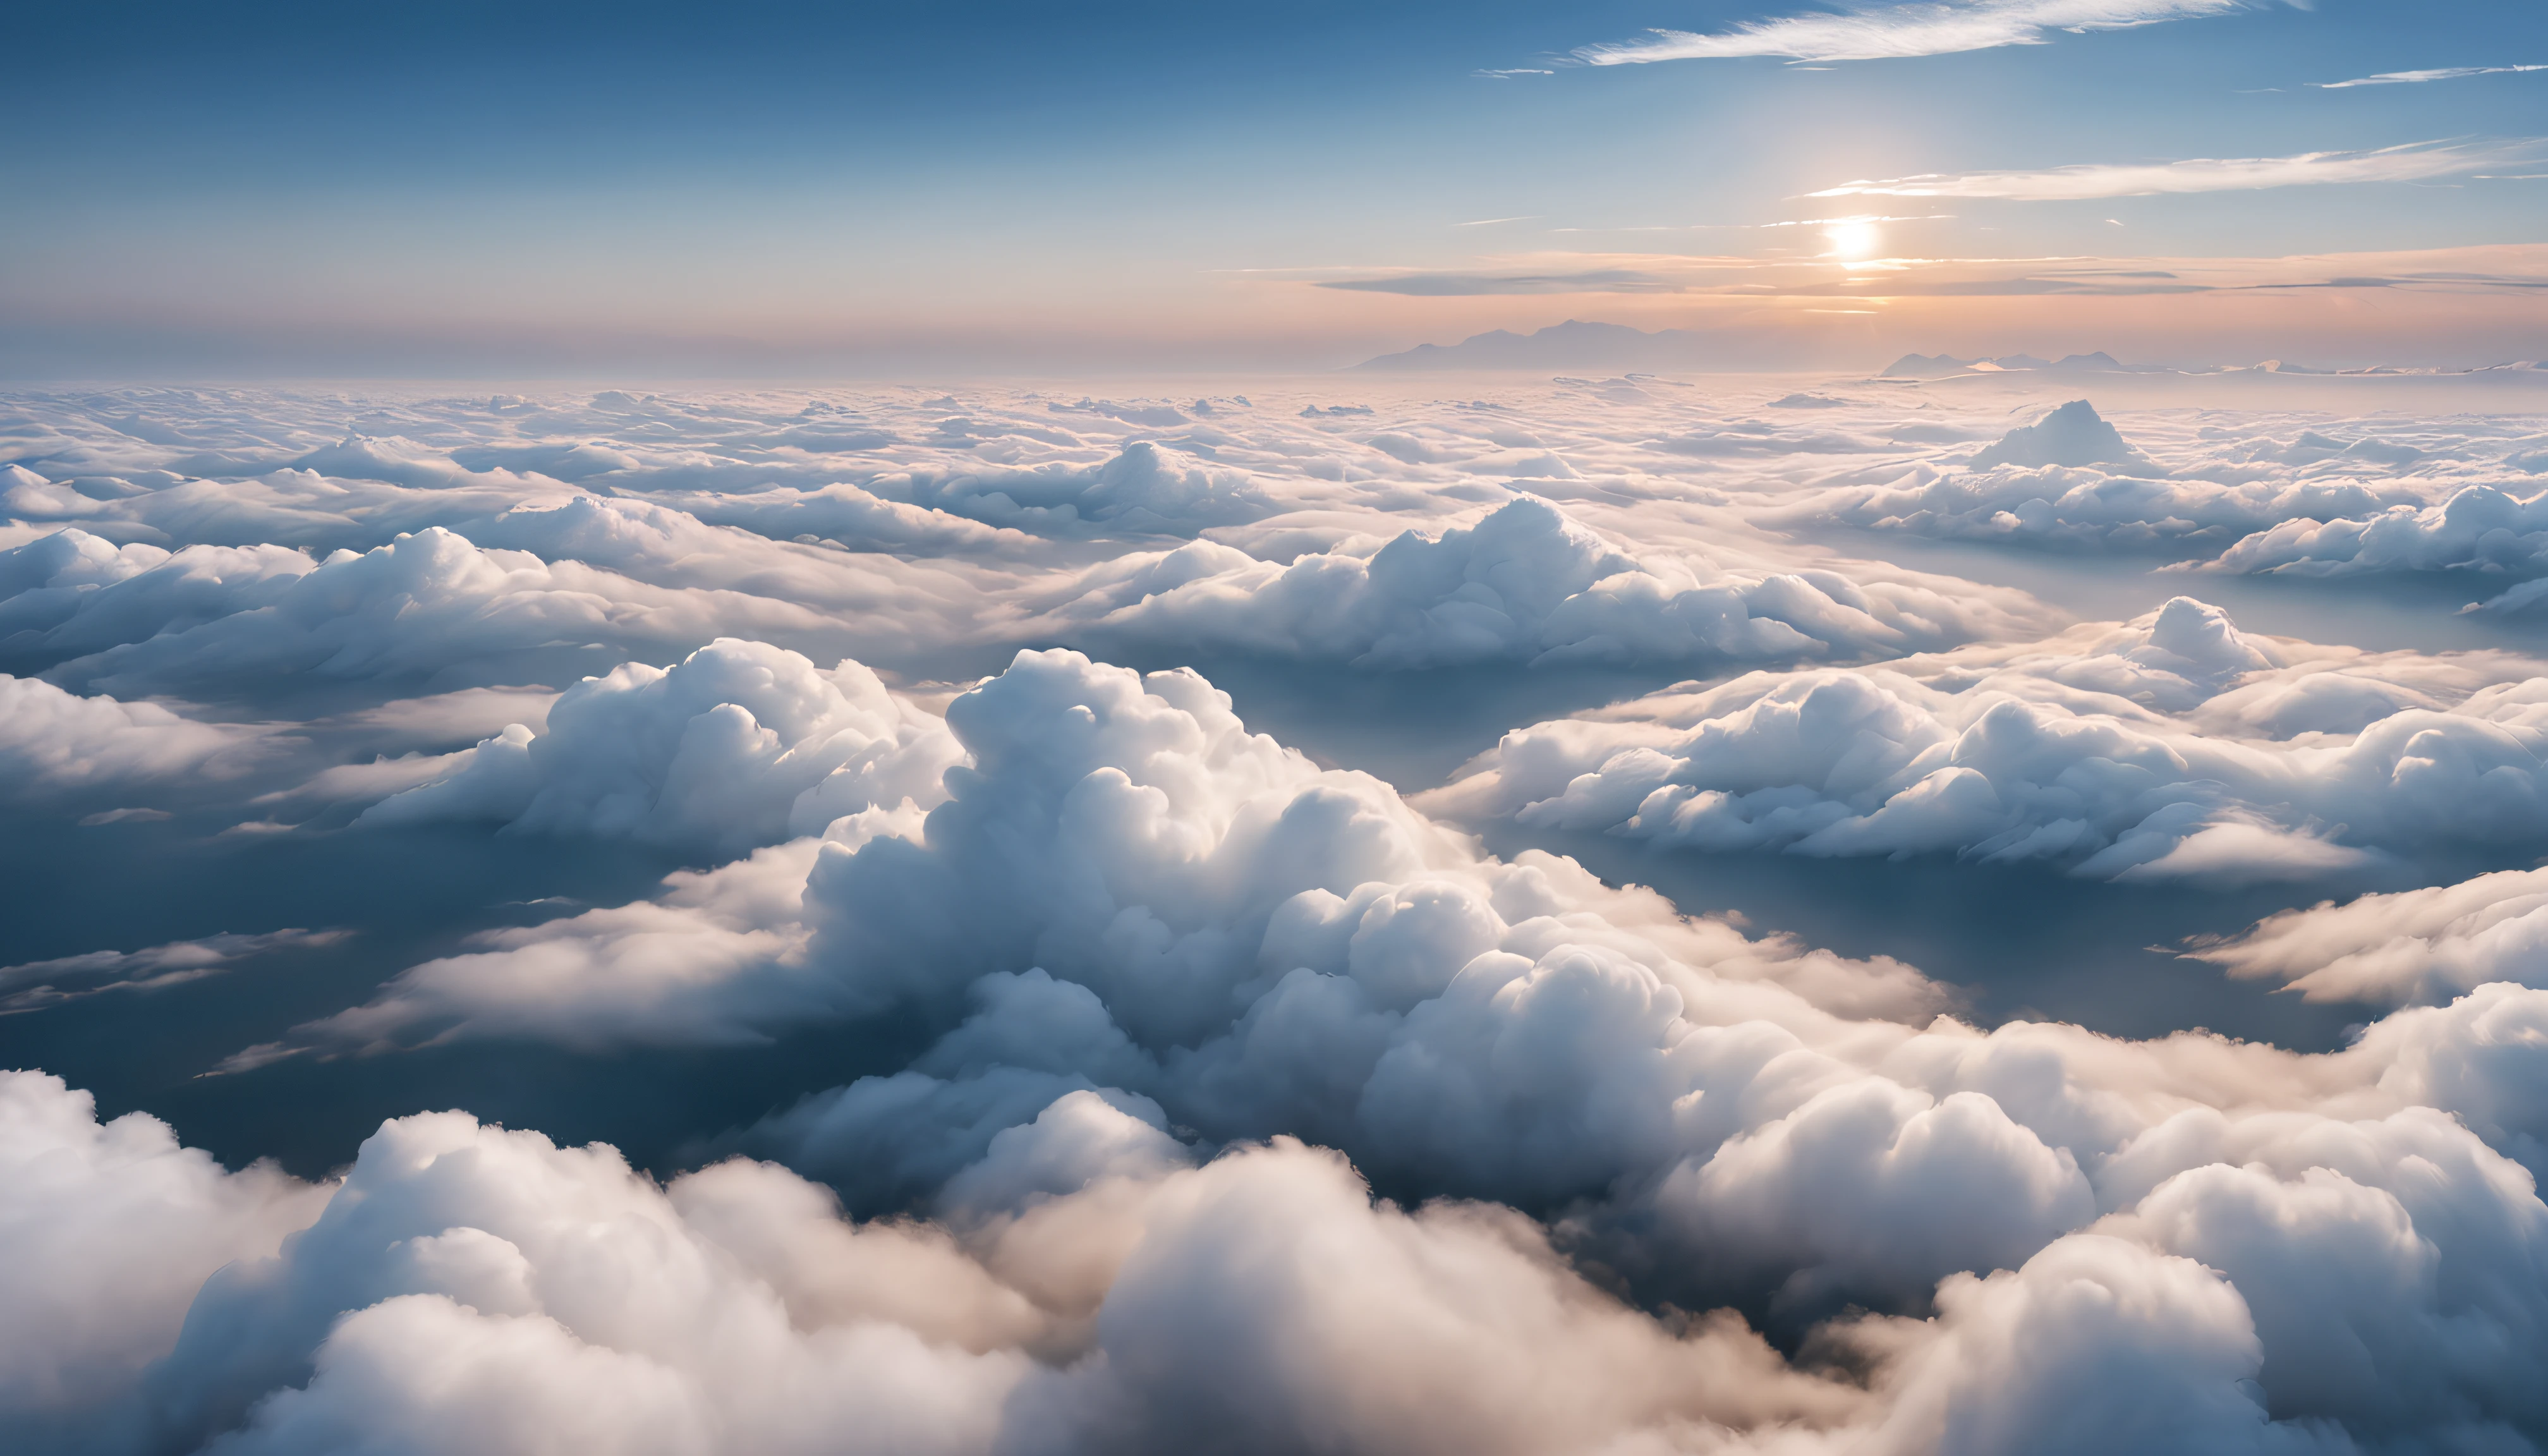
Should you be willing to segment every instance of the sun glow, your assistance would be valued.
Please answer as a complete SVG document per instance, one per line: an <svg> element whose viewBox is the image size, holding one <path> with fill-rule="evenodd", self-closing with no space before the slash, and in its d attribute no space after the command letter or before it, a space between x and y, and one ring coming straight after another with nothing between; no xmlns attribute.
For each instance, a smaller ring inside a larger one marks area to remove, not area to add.
<svg viewBox="0 0 2548 1456"><path fill-rule="evenodd" d="M1825 228L1825 236L1831 246L1833 255L1845 261L1857 261L1871 257L1880 249L1882 242L1880 229L1872 222L1861 220L1844 220L1833 223Z"/></svg>

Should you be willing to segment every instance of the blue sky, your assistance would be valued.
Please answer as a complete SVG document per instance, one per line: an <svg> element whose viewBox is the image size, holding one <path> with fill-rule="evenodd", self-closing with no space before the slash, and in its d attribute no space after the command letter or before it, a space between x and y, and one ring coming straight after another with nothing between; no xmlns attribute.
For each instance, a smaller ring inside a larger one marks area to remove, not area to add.
<svg viewBox="0 0 2548 1456"><path fill-rule="evenodd" d="M19 22L0 162L0 365L12 373L730 371L1335 366L1380 349L1573 317L1731 329L1771 362L1877 349L2116 346L2149 356L2497 357L2540 335L2535 246L2548 242L2548 12L2536 5L2192 0L2005 0L1837 7L1738 5L824 6L53 7ZM2249 296L2365 272L2475 274L2480 281L2320 292L2321 309ZM2044 259L2086 277L2175 272L2170 291L2109 298L2046 291ZM2328 88L2378 74L2482 68L2489 73ZM2062 171L2254 158L2265 168ZM1613 64L1645 51L1786 51ZM1834 234L1816 224L1846 216L1899 219ZM2382 254L2341 268L2289 260Z"/></svg>

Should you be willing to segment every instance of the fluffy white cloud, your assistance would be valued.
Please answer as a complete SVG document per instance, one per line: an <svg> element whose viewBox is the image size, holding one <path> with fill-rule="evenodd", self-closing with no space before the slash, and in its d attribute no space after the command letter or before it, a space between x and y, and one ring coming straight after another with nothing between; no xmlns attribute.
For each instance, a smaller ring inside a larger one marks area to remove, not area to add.
<svg viewBox="0 0 2548 1456"><path fill-rule="evenodd" d="M13 799L53 799L89 791L134 786L163 786L183 776L234 777L248 770L274 746L270 738L256 729L194 721L152 702L74 694L44 681L0 675L0 795Z"/></svg>
<svg viewBox="0 0 2548 1456"><path fill-rule="evenodd" d="M835 1223L828 1201L775 1170L730 1167L695 1175L705 1228L683 1217L691 1186L661 1190L605 1147L559 1149L534 1134L500 1132L445 1113L392 1122L370 1140L325 1209L278 1259L227 1269L197 1297L184 1334L140 1394L163 1436L189 1445L228 1429L214 1450L270 1453L321 1451L384 1440L404 1451L984 1451L997 1428L1001 1400L1029 1365L998 1338L1021 1305L941 1236L888 1225L854 1231ZM768 1280L792 1260L800 1265L790 1301ZM731 1253L708 1228L745 1245Z"/></svg>
<svg viewBox="0 0 2548 1456"><path fill-rule="evenodd" d="M45 634L46 648L81 655L51 671L65 681L98 684L248 682L290 673L339 678L424 676L465 663L500 662L516 655L601 643L625 653L686 649L731 627L766 635L823 632L826 618L801 606L734 592L655 588L570 560L551 563L521 551L484 550L441 528L429 528L365 553L337 552L321 563L279 549L189 548L150 569L82 597L74 616Z"/></svg>
<svg viewBox="0 0 2548 1456"><path fill-rule="evenodd" d="M0 1322L0 1415L38 1448L77 1445L71 1434L87 1422L115 1422L142 1369L173 1345L188 1304L207 1277L231 1261L271 1256L284 1236L313 1219L325 1195L262 1165L231 1174L202 1150L182 1147L165 1124L136 1112L100 1125L92 1097L41 1072L0 1071L0 1296L10 1316Z"/></svg>
<svg viewBox="0 0 2548 1456"><path fill-rule="evenodd" d="M1861 584L1830 570L1762 574L1726 571L1700 555L1632 557L1545 500L1523 496L1469 525L1430 534L1416 531L1276 563L1204 541L1158 555L1127 556L1091 574L1085 592L1052 614L1065 636L1092 642L1149 642L1404 669L1493 661L1629 663L1784 660L1940 646L2005 632L2020 623L1998 600L1962 599L1895 581Z"/></svg>
<svg viewBox="0 0 2548 1456"><path fill-rule="evenodd" d="M990 1138L936 1198L932 1219L844 1223L828 1193L772 1164L728 1160L658 1187L601 1145L574 1150L443 1113L385 1124L335 1188L222 1172L159 1137L153 1155L185 1172L153 1203L95 1176L44 1185L46 1220L0 1222L13 1241L76 1225L101 1235L18 1266L46 1297L121 1283L126 1302L82 1306L123 1347L86 1408L8 1391L6 1410L75 1449L395 1450L806 1451L1176 1451L1221 1431L1248 1450L1538 1451L1553 1449L1955 1452L2409 1449L2436 1435L2479 1444L2535 1439L2547 1419L2535 1382L2548 1296L2537 1273L2548 1218L2527 1177L2445 1118L2417 1109L2353 1122L2300 1111L2149 1117L2099 1168L2099 1198L2118 1211L2065 1210L2078 1231L2030 1238L1939 1280L1928 1314L1842 1317L1816 1338L1864 1377L1844 1382L1790 1366L1729 1314L1658 1320L1595 1289L1526 1217L1485 1204L1376 1202L1342 1158L1284 1138L1199 1160L1138 1117L1080 1090ZM120 1229L91 1216L119 1204L202 1239L224 1198L262 1220L240 1262L213 1274L138 1284ZM1899 1125L1888 1184L1925 1159L1939 1191L1973 1165L1952 1147L2005 1139L1968 1090ZM35 1125L18 1138L48 1167L103 1137L78 1095L30 1077ZM1910 1222L1948 1239L1990 1239L1879 1192L1868 1228ZM1825 1095L1718 1159L1750 1155L1839 1105ZM1840 1221L1858 1184L1813 1194ZM0 1208L16 1214L40 1194L13 1179ZM2079 1046L2068 1071L2093 1076L2098 1047ZM2056 1159L2048 1188L2080 1177Z"/></svg>
<svg viewBox="0 0 2548 1456"><path fill-rule="evenodd" d="M1120 533L1189 534L1202 527L1250 520L1273 509L1265 493L1245 473L1218 467L1193 455L1148 440L1136 440L1093 469L1055 466L1016 473L918 474L876 482L885 489L907 491L920 507L999 525L1065 534L1083 523Z"/></svg>
<svg viewBox="0 0 2548 1456"><path fill-rule="evenodd" d="M2425 1162L2470 1170L2465 1188L2410 1210L2415 1235L2476 1268L2498 1261L2486 1229L2536 1218L2520 1165L2541 1130L2522 1099L2540 1080L2539 993L2498 987L2445 1015L2380 1026L2347 1051L2311 1057L2198 1034L2139 1044L2022 1022L1985 1035L1934 1015L1937 990L1899 967L1849 963L1676 917L1653 897L1603 888L1561 860L1486 861L1365 779L1320 773L1242 729L1190 675L1135 675L1046 653L954 704L949 717L975 761L953 775L955 795L913 836L769 851L648 902L506 934L494 950L410 970L378 1003L315 1031L320 1046L447 1031L607 1042L742 1034L794 1017L950 1006L950 1032L906 1068L816 1097L741 1139L833 1181L861 1208L958 1207L987 1176L963 1172L1058 1101L1112 1109L1108 1156L1155 1170L1187 1156L1160 1130L1211 1140L1295 1134L1339 1147L1390 1185L1585 1211L1573 1246L1695 1309L1735 1302L1804 1324L1860 1304L1930 1318L1884 1359L1935 1371L1955 1419L2005 1423L2010 1450L2059 1431L2103 1350L2129 1361L2179 1336L2212 1352L2115 1387L2118 1403L2186 1401L2261 1440L2275 1417L2354 1411L2300 1374L2253 1400L2257 1339L2242 1312L2304 1297L2265 1267L2232 1290L2171 1257L2218 1249L2138 1231L2114 1279L2159 1281L2120 1325L2107 1305L2053 1297L2081 1324L2076 1352L2037 1369L2034 1338L1912 1360L1981 1306L1932 1287L2029 1263L2194 1168L2266 1162L2291 1182L2344 1138L2408 1138ZM2169 675L2187 696L2239 643L2218 633L2211 658L2146 654L2112 672ZM2530 1420L2500 1368L2462 1399L2494 1420ZM2410 1163L2346 1164L2354 1182L2408 1199ZM2400 1311L2455 1319L2458 1306L2399 1285ZM2455 1111L2476 1134L2416 1108Z"/></svg>
<svg viewBox="0 0 2548 1456"><path fill-rule="evenodd" d="M1711 1320L1680 1335L1597 1292L1559 1260L1529 1222L1494 1208L1443 1204L1412 1215L1374 1202L1340 1159L1285 1141L1189 1170L1183 1158L1136 1152L1145 1130L1083 1093L1003 1136L958 1183L945 1223L841 1223L827 1194L769 1164L724 1162L658 1188L602 1146L572 1150L446 1113L385 1124L333 1189L228 1174L158 1137L167 1187L136 1198L135 1169L9 1187L0 1208L51 1218L1 1225L35 1293L85 1297L62 1311L127 1342L111 1375L122 1407L64 1434L83 1449L336 1450L697 1452L1180 1449L1236 1415L1267 1451L1320 1438L1349 1449L1534 1450L1678 1426L1833 1421L1862 1403L1853 1389L1789 1371L1737 1321ZM46 1155L112 1138L58 1083L29 1077L46 1122L16 1138ZM155 1283L120 1244L165 1229L156 1264L172 1265L228 1234L241 1262ZM243 1240L216 1221L225 1203L253 1205L265 1224ZM0 1395L14 1418L61 1410L16 1386ZM53 1337L24 1356L56 1367L88 1352ZM1489 1372L1500 1395L1482 1403L1468 1387Z"/></svg>
<svg viewBox="0 0 2548 1456"><path fill-rule="evenodd" d="M833 820L871 809L929 808L944 797L940 777L962 754L940 720L888 692L872 672L852 661L824 673L803 656L760 643L721 638L668 670L629 663L569 689L549 710L544 734L516 724L479 745L455 774L403 792L364 811L366 823L397 824L448 818L500 819L517 832L618 836L731 856L783 839L821 833Z"/></svg>
<svg viewBox="0 0 2548 1456"><path fill-rule="evenodd" d="M2494 981L2548 985L2548 869L2491 873L2457 883L2393 893L2377 893L2277 914L2237 937L2198 947L2191 954L2242 976L2274 978L2309 998L2395 1004L2448 999Z"/></svg>
<svg viewBox="0 0 2548 1456"><path fill-rule="evenodd" d="M2191 439L2171 440L2172 466L2145 457L2081 400L2015 430L1952 469L1945 461L1921 462L1886 479L1819 487L1767 510L1763 518L1798 526L1835 523L1944 537L2201 556L2220 545L2232 547L2210 569L2260 570L2324 521L2353 516L2413 518L2454 490L2491 491L2465 483L2499 465L2467 438L2412 425L2345 440L2301 427L2288 439L2207 425Z"/></svg>
<svg viewBox="0 0 2548 1456"><path fill-rule="evenodd" d="M2084 627L2032 648L1976 648L1856 672L1756 673L1711 689L1678 689L1598 714L1516 731L1424 804L1454 817L1519 816L1523 821L1716 849L1771 848L1811 855L1954 853L1990 860L2051 860L2091 878L2194 878L2213 883L2314 877L2369 864L2372 855L2437 843L2533 843L2544 774L2539 664L2497 654L2380 656L2240 634L2220 609L2182 597L2131 625Z"/></svg>
<svg viewBox="0 0 2548 1456"><path fill-rule="evenodd" d="M2439 504L2399 503L2374 511L2367 500L2349 508L2329 501L2328 508L2291 517L2242 537L2205 568L2214 571L2331 578L2381 572L2470 572L2500 581L2505 574L2534 575L2548 559L2548 494L2521 499L2496 488L2481 486L2461 490ZM2533 609L2548 589L2525 581L2502 592L2486 605L2499 613Z"/></svg>
<svg viewBox="0 0 2548 1456"><path fill-rule="evenodd" d="M2353 1449L2340 1434L2275 1423L2252 1393L2262 1351L2238 1291L2192 1259L2162 1255L2122 1239L2087 1234L2051 1244L2017 1270L1956 1277L1939 1291L1942 1318L1936 1330L1866 1325L1851 1333L1899 1359L1897 1404L1863 1449L1891 1453L2073 1451L2337 1452Z"/></svg>

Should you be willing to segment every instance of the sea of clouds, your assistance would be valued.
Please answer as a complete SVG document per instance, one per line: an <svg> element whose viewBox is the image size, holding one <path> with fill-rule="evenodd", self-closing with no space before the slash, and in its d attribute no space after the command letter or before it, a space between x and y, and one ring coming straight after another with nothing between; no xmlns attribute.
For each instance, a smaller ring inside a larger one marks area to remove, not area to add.
<svg viewBox="0 0 2548 1456"><path fill-rule="evenodd" d="M1007 388L531 393L22 390L0 405L0 811L38 882L128 864L134 904L32 895L1 972L0 1137L0 1426L28 1453L1552 1453L2530 1452L2548 1437L2548 670L2522 619L2548 581L2548 401L2499 392L2370 408L2339 382L2093 406L2004 383L1636 379L1091 393ZM1561 853L1590 835L1675 867L1896 862L2198 911L2166 949L2237 984L2354 1010L2328 1046L2226 1037L2186 1013L2150 1037L1976 1001L1971 972L1684 905ZM504 1121L511 1079L565 1064L645 1138L643 1158ZM1448 697L1489 747L1442 775L1398 774ZM375 1129L313 1152L248 1107L350 1105ZM687 1111L690 1080L750 1066L770 1090L738 1115ZM250 886L176 914L138 904L172 877ZM307 919L247 921L288 891Z"/></svg>

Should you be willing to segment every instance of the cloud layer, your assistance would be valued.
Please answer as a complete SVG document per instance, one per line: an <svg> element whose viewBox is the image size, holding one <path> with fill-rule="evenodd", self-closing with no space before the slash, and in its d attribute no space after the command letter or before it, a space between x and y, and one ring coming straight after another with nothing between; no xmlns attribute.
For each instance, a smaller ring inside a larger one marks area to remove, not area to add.
<svg viewBox="0 0 2548 1456"><path fill-rule="evenodd" d="M2536 661L2490 655L2390 657L2247 637L2220 609L2180 596L2152 615L2117 627L2084 628L2031 649L1986 648L1851 673L1752 674L1712 690L1676 691L1591 717L1520 730L1424 802L1439 812L1615 832L1668 844L1831 856L1950 853L1996 862L2048 860L2086 877L2232 882L2330 876L2437 843L2530 845L2543 776Z"/></svg>
<svg viewBox="0 0 2548 1456"><path fill-rule="evenodd" d="M13 401L0 542L0 753L39 950L0 971L0 1031L87 1069L0 1076L0 1421L29 1452L1277 1452L1935 1453L2522 1450L2548 1441L2547 990L2532 967L2540 874L2446 868L2536 857L2548 748L2536 659L2444 636L2495 619L2399 611L2388 651L2256 633L2148 578L2148 552L2223 569L2525 573L2535 418L2468 408L2388 416L2076 400L1987 375L1933 383L1614 379L1111 399L1025 390L438 398L55 392ZM2360 1019L2308 1052L2194 1029L2136 1039L2033 1017L1980 1020L1958 975L1701 917L1539 848L1587 829L1716 851L2025 861L2122 904L2110 881L2251 887L2254 906L2185 952ZM1447 786L1416 796L1352 765L1452 724L1514 730ZM561 1146L500 1098L547 1077L563 1119L606 1101L629 1149ZM310 1128L300 1178L243 1159L274 1135L243 1106Z"/></svg>

